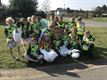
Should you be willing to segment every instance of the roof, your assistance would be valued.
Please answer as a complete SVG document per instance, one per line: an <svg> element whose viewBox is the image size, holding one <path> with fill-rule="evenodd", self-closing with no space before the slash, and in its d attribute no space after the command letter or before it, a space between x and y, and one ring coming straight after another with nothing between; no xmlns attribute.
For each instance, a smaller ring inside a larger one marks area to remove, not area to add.
<svg viewBox="0 0 107 80"><path fill-rule="evenodd" d="M57 8L56 11L65 12L68 10L61 8Z"/></svg>

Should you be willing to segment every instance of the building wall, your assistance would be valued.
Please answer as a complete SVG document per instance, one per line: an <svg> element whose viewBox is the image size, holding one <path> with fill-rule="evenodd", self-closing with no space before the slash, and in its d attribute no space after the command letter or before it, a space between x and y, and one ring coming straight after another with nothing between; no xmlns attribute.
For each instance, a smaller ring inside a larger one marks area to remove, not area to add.
<svg viewBox="0 0 107 80"><path fill-rule="evenodd" d="M60 11L56 11L56 15L63 16L65 16L67 13L68 12Z"/></svg>

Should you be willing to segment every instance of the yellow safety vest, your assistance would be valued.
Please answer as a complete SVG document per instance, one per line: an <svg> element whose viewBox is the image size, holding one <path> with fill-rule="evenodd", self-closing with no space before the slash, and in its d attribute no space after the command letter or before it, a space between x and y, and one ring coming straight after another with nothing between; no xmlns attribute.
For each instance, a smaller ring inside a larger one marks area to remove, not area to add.
<svg viewBox="0 0 107 80"><path fill-rule="evenodd" d="M78 22L76 23L77 29L77 34L83 35L84 31L84 26L80 25L82 24Z"/></svg>

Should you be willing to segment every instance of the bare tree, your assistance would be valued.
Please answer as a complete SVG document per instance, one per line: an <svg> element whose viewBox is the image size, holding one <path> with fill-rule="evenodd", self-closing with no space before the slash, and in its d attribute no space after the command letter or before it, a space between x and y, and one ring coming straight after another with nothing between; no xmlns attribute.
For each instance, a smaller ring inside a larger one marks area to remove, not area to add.
<svg viewBox="0 0 107 80"><path fill-rule="evenodd" d="M45 12L49 12L50 10L50 1L48 0L44 0L42 4L42 5L41 9Z"/></svg>

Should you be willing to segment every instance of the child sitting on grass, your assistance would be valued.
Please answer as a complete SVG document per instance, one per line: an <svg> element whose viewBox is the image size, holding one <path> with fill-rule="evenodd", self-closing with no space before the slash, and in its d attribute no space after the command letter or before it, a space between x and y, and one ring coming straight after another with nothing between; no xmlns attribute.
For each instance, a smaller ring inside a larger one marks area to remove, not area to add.
<svg viewBox="0 0 107 80"><path fill-rule="evenodd" d="M95 38L91 35L89 31L86 31L84 34L83 40L83 44L82 49L83 47L83 52L88 53L90 59L92 60L93 58L93 54L94 44Z"/></svg>
<svg viewBox="0 0 107 80"><path fill-rule="evenodd" d="M39 49L39 42L38 44L36 37L35 39L35 35L32 35L31 42L28 49L26 55L25 53L25 58L30 62L37 62L43 59L43 55L41 53Z"/></svg>

